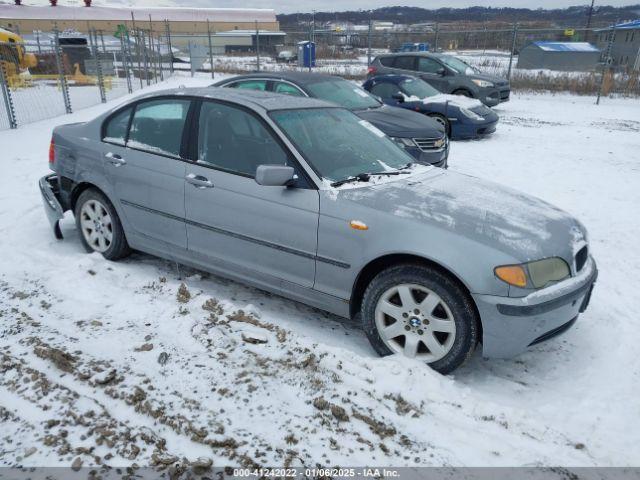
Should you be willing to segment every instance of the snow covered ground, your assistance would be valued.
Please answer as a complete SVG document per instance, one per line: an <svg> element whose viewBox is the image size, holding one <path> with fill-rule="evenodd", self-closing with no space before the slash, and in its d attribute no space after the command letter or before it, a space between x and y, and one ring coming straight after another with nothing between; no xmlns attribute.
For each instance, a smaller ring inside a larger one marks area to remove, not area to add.
<svg viewBox="0 0 640 480"><path fill-rule="evenodd" d="M640 384L638 272L640 268L640 100L604 99L600 107L589 97L514 94L513 100L497 109L502 119L496 134L485 140L453 143L450 159L451 169L502 182L554 203L580 218L590 230L592 248L601 272L590 308L567 334L542 344L513 360L485 360L478 354L454 376L442 377L421 363L398 357L377 358L356 324L275 296L140 253L116 264L83 252L70 215L62 224L65 241L54 240L42 208L36 180L47 172L47 154L51 128L58 124L89 119L110 106L103 105L0 133L3 155L0 200L0 465L157 465L213 460L214 465L299 465L610 466L636 465L640 454ZM171 80L169 84L207 85L209 77Z"/></svg>

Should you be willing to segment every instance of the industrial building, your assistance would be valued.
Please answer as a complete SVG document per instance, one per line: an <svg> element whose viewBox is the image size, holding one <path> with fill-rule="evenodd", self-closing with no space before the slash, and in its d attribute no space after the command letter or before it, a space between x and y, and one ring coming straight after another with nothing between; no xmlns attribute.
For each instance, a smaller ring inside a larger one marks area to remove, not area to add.
<svg viewBox="0 0 640 480"><path fill-rule="evenodd" d="M607 50L611 35L614 35L609 58L609 63L615 66L632 69L636 71L640 71L640 20L621 23L607 29L598 30L598 44L603 51Z"/></svg>
<svg viewBox="0 0 640 480"><path fill-rule="evenodd" d="M57 0L50 0L51 6L36 6L0 4L0 27L19 33L31 33L35 31L51 31L55 22L59 30L68 30L87 33L88 27L108 33L114 33L122 23L131 28L135 22L137 26L159 32L165 30L165 20L170 21L171 33L198 34L207 33L208 29L214 32L225 32L237 30L254 30L258 28L265 31L279 31L279 25L273 9L225 8L137 8L92 6L90 0L85 2L88 6L73 6L57 5Z"/></svg>
<svg viewBox="0 0 640 480"><path fill-rule="evenodd" d="M559 71L594 71L601 57L601 52L599 48L587 42L560 42L538 41L530 44L521 49L518 58L517 68L522 69L545 69Z"/></svg>

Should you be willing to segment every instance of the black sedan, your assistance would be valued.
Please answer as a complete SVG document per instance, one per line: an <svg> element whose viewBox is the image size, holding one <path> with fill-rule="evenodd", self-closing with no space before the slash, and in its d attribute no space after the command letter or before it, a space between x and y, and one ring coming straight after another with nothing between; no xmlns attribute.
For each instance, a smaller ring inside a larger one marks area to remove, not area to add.
<svg viewBox="0 0 640 480"><path fill-rule="evenodd" d="M386 105L356 84L340 77L304 72L279 72L277 73L258 73L234 77L218 82L213 86L243 89L270 91L282 94L317 98L335 103L352 111L364 121L393 139L415 158L417 162L446 168L449 152L449 142L443 125L433 119L412 111Z"/></svg>

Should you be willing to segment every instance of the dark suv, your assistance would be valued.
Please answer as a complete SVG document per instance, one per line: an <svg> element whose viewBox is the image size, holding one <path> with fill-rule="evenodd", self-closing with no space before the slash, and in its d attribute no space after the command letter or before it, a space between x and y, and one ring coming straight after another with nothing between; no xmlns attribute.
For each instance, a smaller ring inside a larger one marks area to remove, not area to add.
<svg viewBox="0 0 640 480"><path fill-rule="evenodd" d="M483 74L476 68L453 56L437 53L414 52L383 55L376 57L369 67L368 74L369 78L376 75L387 74L410 74L419 77L442 92L476 98L488 106L492 107L509 100L510 92L510 83L505 79Z"/></svg>

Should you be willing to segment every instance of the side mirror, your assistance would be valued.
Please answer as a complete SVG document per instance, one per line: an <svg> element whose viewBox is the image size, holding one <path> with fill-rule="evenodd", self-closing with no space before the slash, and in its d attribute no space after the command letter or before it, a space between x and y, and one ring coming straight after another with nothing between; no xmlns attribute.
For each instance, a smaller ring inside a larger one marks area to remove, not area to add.
<svg viewBox="0 0 640 480"><path fill-rule="evenodd" d="M399 92L394 94L393 93L392 98L395 100L401 103L405 102L405 98L403 94Z"/></svg>
<svg viewBox="0 0 640 480"><path fill-rule="evenodd" d="M259 165L256 170L255 179L256 183L263 186L290 186L296 178L295 171L293 167L281 165Z"/></svg>
<svg viewBox="0 0 640 480"><path fill-rule="evenodd" d="M444 67L437 69L437 74L441 76L445 76L447 72L447 71Z"/></svg>

